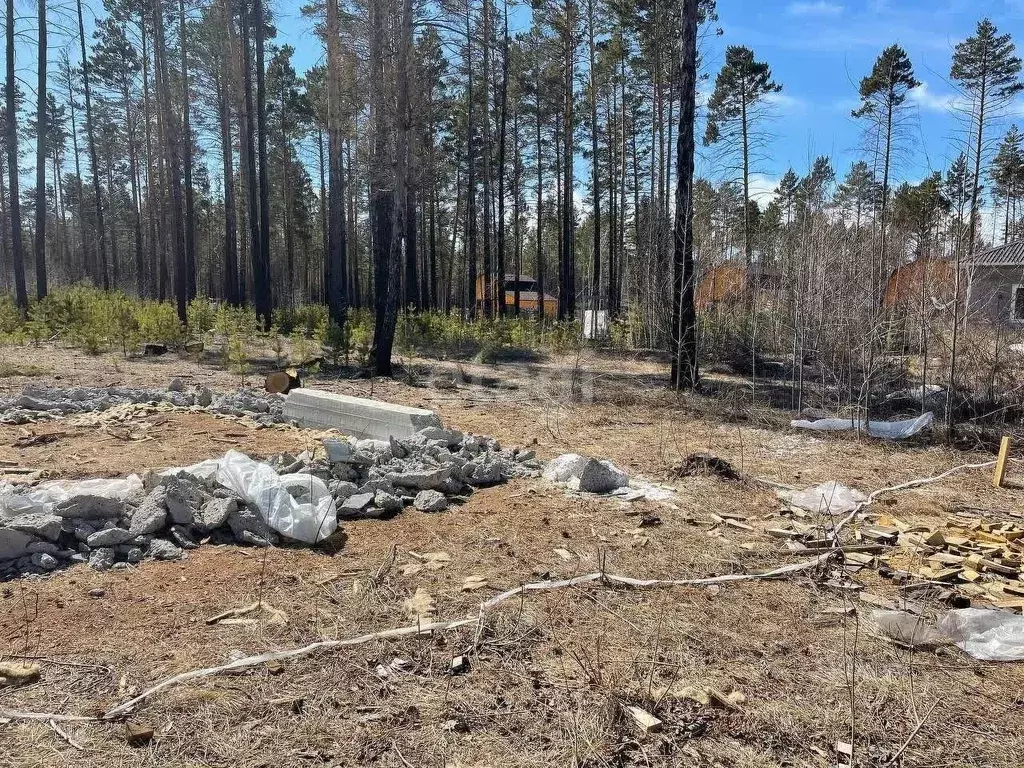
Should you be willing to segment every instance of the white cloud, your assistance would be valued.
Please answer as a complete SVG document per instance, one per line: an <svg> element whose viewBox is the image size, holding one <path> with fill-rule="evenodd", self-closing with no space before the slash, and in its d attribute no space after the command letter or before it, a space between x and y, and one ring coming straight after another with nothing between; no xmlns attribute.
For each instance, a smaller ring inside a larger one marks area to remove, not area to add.
<svg viewBox="0 0 1024 768"><path fill-rule="evenodd" d="M779 183L779 178L759 173L751 173L749 179L749 183L750 199L757 201L762 208L772 201L775 197L775 191Z"/></svg>
<svg viewBox="0 0 1024 768"><path fill-rule="evenodd" d="M766 102L785 112L802 112L806 107L806 102L801 98L782 92L776 93L768 93L763 97Z"/></svg>
<svg viewBox="0 0 1024 768"><path fill-rule="evenodd" d="M786 8L786 14L793 16L799 16L806 17L810 16L821 17L833 17L842 14L844 6L839 4L827 2L826 0L815 0L812 2L798 0L789 4Z"/></svg>
<svg viewBox="0 0 1024 768"><path fill-rule="evenodd" d="M948 113L953 110L961 109L967 105L963 96L955 93L937 93L932 91L927 82L922 82L920 86L911 90L909 94L910 101L916 104L920 110Z"/></svg>

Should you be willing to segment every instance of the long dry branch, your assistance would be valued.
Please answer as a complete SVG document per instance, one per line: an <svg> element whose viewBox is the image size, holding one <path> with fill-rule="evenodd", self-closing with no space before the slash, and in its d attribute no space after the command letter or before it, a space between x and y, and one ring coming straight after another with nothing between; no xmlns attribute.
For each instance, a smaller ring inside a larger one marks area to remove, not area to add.
<svg viewBox="0 0 1024 768"><path fill-rule="evenodd" d="M529 583L502 593L481 604L477 616L443 622L435 622L391 629L346 639L322 641L296 648L250 656L218 666L196 669L166 678L134 697L100 715L92 716L67 715L0 709L0 720L56 721L63 722L108 721L123 718L151 697L172 687L195 680L253 667L270 662L296 658L327 650L358 645L379 640L390 640L431 631L447 631L475 624L480 625L488 611L505 601L530 592L559 589L590 583L617 584L637 588L693 586L707 586L742 581L778 579L823 565L832 555L831 551L804 562L782 566L762 573L746 574L731 574L699 579L640 579L628 576L596 572L565 580Z"/></svg>

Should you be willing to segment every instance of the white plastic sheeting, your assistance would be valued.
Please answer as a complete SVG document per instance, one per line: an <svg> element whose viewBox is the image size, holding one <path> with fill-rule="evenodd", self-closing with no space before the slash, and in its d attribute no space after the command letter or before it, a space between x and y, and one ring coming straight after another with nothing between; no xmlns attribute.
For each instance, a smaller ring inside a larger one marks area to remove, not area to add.
<svg viewBox="0 0 1024 768"><path fill-rule="evenodd" d="M966 608L949 611L938 623L938 629L960 648L976 659L987 661L1024 661L1024 616L1009 612L990 609Z"/></svg>
<svg viewBox="0 0 1024 768"><path fill-rule="evenodd" d="M257 509L265 522L282 535L297 541L313 544L327 538L337 530L337 509L333 498L324 482L311 474L303 473L280 475L268 464L256 461L238 451L230 450L222 459L204 461L189 467L166 470L165 475L183 471L203 479L210 479L231 490Z"/></svg>
<svg viewBox="0 0 1024 768"><path fill-rule="evenodd" d="M894 440L905 439L916 435L931 425L934 420L934 414L931 410L913 419L893 421L869 421L866 426L861 420L853 419L830 418L813 421L801 420L795 420L791 422L791 427L810 430L831 432L836 431L861 431L872 437Z"/></svg>
<svg viewBox="0 0 1024 768"><path fill-rule="evenodd" d="M0 517L13 517L30 513L49 513L55 505L73 497L85 495L108 498L124 501L140 497L143 492L143 483L138 475L132 474L125 478L74 480L55 480L41 483L27 493L15 493L15 487L7 483L0 491Z"/></svg>
<svg viewBox="0 0 1024 768"><path fill-rule="evenodd" d="M782 499L799 508L811 512L827 512L833 514L843 514L851 512L858 506L867 501L867 497L855 489L850 488L834 480L823 483L816 487L800 491L780 491L779 495Z"/></svg>

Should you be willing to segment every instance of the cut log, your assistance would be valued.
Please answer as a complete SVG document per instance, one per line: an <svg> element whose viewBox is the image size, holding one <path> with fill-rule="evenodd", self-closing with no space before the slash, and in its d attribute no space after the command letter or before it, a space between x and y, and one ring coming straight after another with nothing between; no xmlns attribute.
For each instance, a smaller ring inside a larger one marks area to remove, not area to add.
<svg viewBox="0 0 1024 768"><path fill-rule="evenodd" d="M143 356L161 356L167 353L168 350L166 344L156 343L145 343L143 346Z"/></svg>
<svg viewBox="0 0 1024 768"><path fill-rule="evenodd" d="M302 386L297 370L293 368L277 371L268 374L265 380L265 388L267 392L272 393L286 394L292 390Z"/></svg>

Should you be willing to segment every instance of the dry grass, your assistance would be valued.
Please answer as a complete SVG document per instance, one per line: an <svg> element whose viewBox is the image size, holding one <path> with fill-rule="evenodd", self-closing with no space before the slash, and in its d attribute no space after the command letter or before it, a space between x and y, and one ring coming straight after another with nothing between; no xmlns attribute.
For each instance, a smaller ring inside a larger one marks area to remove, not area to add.
<svg viewBox="0 0 1024 768"><path fill-rule="evenodd" d="M82 752L42 722L0 724L0 766L345 766L739 766L834 766L836 741L855 741L858 766L884 766L925 719L898 762L905 766L1017 766L1024 746L1024 665L980 664L954 649L909 653L874 635L864 606L852 617L826 613L852 603L850 597L825 585L822 573L782 581L740 583L715 589L629 590L597 585L531 594L491 612L479 639L472 628L338 650L239 675L209 678L158 694L133 716L157 728L157 739L145 748L129 747L121 724L63 724ZM225 662L234 651L249 654L401 626L409 622L402 604L420 587L432 594L441 620L473 615L486 596L544 575L567 577L600 569L637 576L683 577L763 570L796 559L763 530L779 523L775 496L757 484L693 477L678 480L674 506L571 497L540 482L520 481L474 494L466 504L443 515L404 514L388 522L347 523L347 539L337 552L203 547L183 563L147 563L132 571L98 573L79 567L47 578L0 584L0 652L45 657L40 683L0 692L0 708L87 714L108 708L168 675ZM520 383L518 391L468 385L447 392L389 382L313 380L319 386L434 407L452 425L523 445L536 438L543 457L571 449L606 456L653 480L670 481L670 468L691 451L712 451L747 473L802 487L835 478L866 491L978 458L935 448L895 448L717 422L694 402L638 387L629 394L628 375L647 377L657 365L584 360L597 374L597 403L569 403L534 385L519 365L485 369ZM172 413L156 442L98 444L82 474L120 473L204 458L228 447L209 438L243 431L236 423ZM931 525L959 507L1019 508L1024 492L993 489L981 475L964 475L893 497L885 513ZM27 455L70 475L94 434L83 428ZM288 615L288 624L208 625L205 618L261 598ZM308 435L298 430L259 430L236 439L246 449L261 455L307 447ZM688 685L743 692L741 711L699 704L677 694ZM705 519L716 510L744 513L755 530L710 535ZM665 722L662 733L642 736L621 711L624 704L642 705ZM402 575L409 551L450 553L447 567ZM897 597L897 586L865 571L852 576L874 594ZM205 373L184 360L159 368L161 376ZM490 586L470 594L461 590L466 575L483 575ZM463 674L449 674L451 658L468 652L471 667ZM660 516L662 525L635 530L643 514ZM100 383L105 371L76 373L82 383ZM374 580L395 545L398 560ZM17 431L0 431L0 446L9 446ZM22 460L23 455L3 447L0 456ZM409 663L380 675L397 658Z"/></svg>

